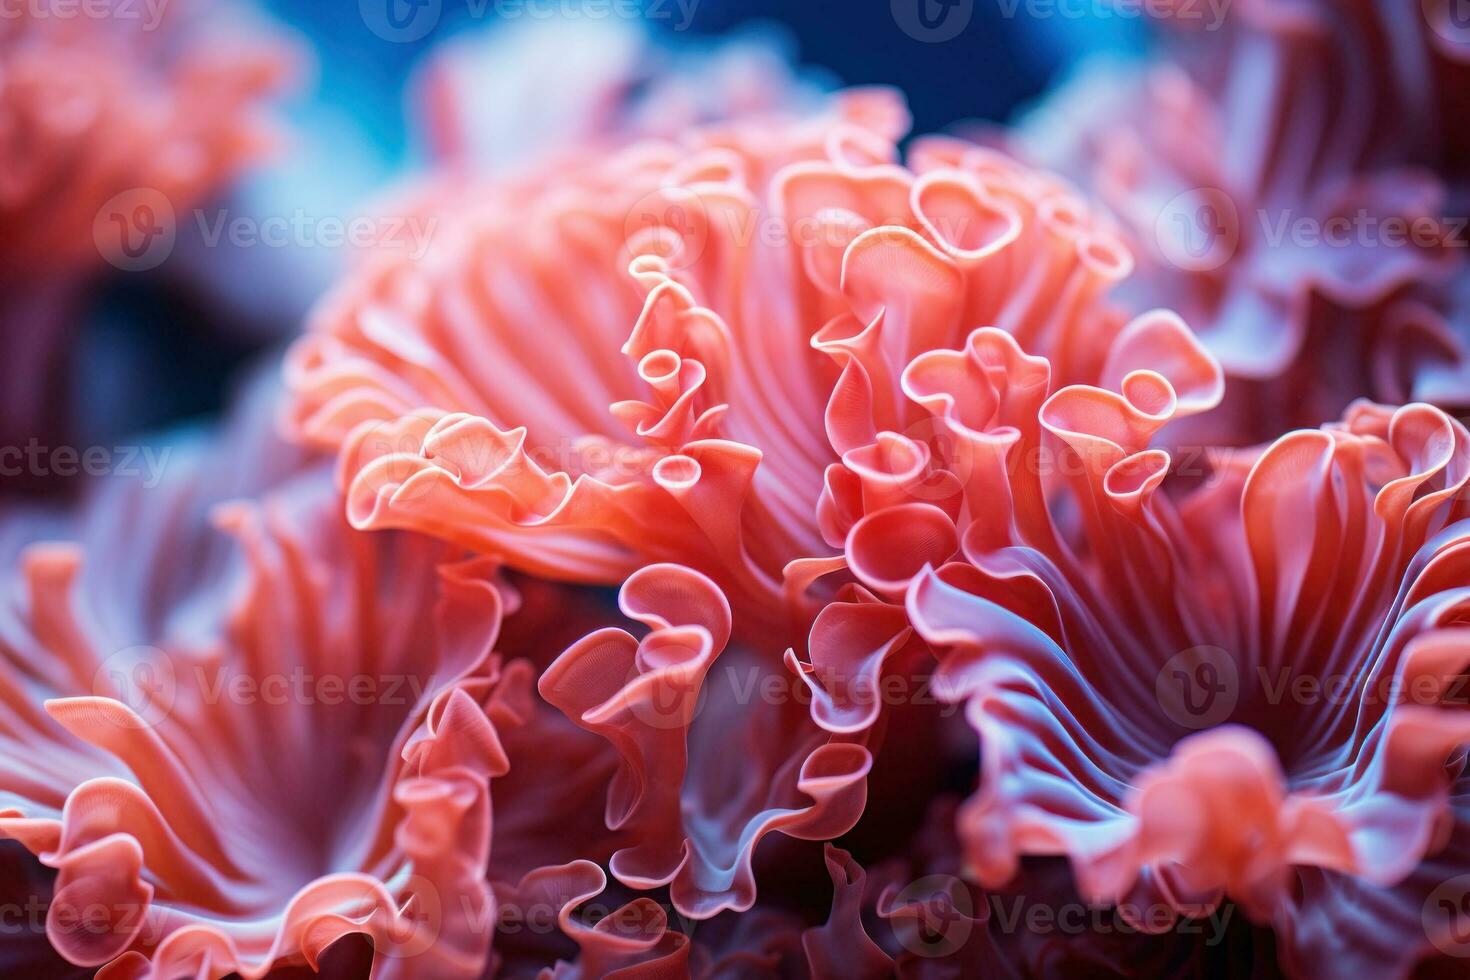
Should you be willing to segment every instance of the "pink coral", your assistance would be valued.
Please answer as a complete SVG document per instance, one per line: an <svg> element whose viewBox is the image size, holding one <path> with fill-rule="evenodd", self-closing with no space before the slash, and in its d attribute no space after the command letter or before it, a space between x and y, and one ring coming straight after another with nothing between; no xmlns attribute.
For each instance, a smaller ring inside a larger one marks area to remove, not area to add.
<svg viewBox="0 0 1470 980"><path fill-rule="evenodd" d="M1470 79L1470 52L1459 35L1434 29L1450 5L1426 3L1424 12L1364 2L1272 4L1252 1L1234 5L1219 32L1188 32L1173 45L1174 56L1136 68L1093 67L1048 100L1013 134L997 135L1096 191L1140 256L1142 269L1130 291L1137 300L1179 310L1231 375L1230 408L1191 428L1196 440L1242 444L1268 439L1293 426L1323 424L1361 395L1396 404L1419 399L1454 409L1470 405L1470 305L1462 286L1466 266L1469 147L1456 123ZM1165 18L1173 27L1193 24L1190 16Z"/></svg>
<svg viewBox="0 0 1470 980"><path fill-rule="evenodd" d="M278 44L227 36L202 21L209 4L191 0L164 4L89 3L83 16L48 10L44 4L18 4L0 20L0 278L7 298L0 316L0 349L17 374L3 401L4 431L9 444L56 431L65 406L59 402L66 338L82 314L88 286L107 260L125 267L172 236L174 217L219 189L274 142L260 107L283 82L291 60Z"/></svg>
<svg viewBox="0 0 1470 980"><path fill-rule="evenodd" d="M844 100L833 119L775 129L747 127L699 132L684 147L640 146L595 169L466 191L465 218L425 263L374 258L325 305L289 361L290 425L299 438L337 450L349 518L359 528L403 527L444 537L530 573L583 583L623 583L624 609L652 629L645 637L604 630L572 645L540 678L542 697L617 747L621 760L607 794L606 826L630 839L609 860L613 876L634 889L669 887L674 908L699 919L756 902L752 857L764 833L829 839L849 830L862 814L878 709L874 686L892 664L924 660L901 606L910 584L957 553L962 531L978 521L999 536L1009 520L1032 527L1044 520L1044 459L1008 450L1035 440L1041 403L1067 383L1119 413L1119 437L1143 443L1171 420L1206 410L1221 397L1220 369L1178 318L1159 310L1130 318L1105 296L1131 269L1129 252L1061 181L953 140L917 144L911 168L897 165L887 125L901 114L877 92ZM1017 487L982 508L980 495L1002 489L1010 472ZM746 748L740 763L719 759L733 739ZM561 359L543 360L551 336Z"/></svg>
<svg viewBox="0 0 1470 980"><path fill-rule="evenodd" d="M285 359L285 393L264 392L222 433L186 450L161 487L103 486L74 513L13 512L0 528L12 586L0 624L0 829L36 857L1 868L0 888L45 897L47 940L66 961L110 977L287 977L315 970L389 977L1056 976L1130 969L1166 975L1342 969L1405 977L1436 954L1461 954L1470 851L1464 683L1470 672L1470 432L1440 406L1466 403L1470 375L1454 282L1465 261L1444 220L1466 188L1464 135L1451 131L1467 59L1430 2L1409 30L1374 4L1241 3L1192 67L1130 75L1082 121L1061 112L1065 146L1009 141L1100 193L1100 207L1067 179L965 138L904 139L907 109L884 89L806 100L736 86L755 109L724 121L723 97L643 120L584 118L533 167L474 170L475 139L494 135L463 96L473 58L439 60L428 84L442 166L399 197L397 211L435 222L428 252L367 248ZM149 186L199 194L255 147L245 115L266 74L202 70L159 116L127 102L130 46L86 58L118 107L80 120L193 150L97 158L93 192L143 158ZM1282 248L1239 217L1263 211L1325 223L1359 213L1430 228L1412 247ZM17 223L69 246L64 223L32 228L37 185L19 181ZM1233 233L1193 255L1190 246L1202 204ZM1029 929L1028 905L1087 924ZM19 943L0 963L63 969ZM97 41L20 32L0 43L73 45ZM1358 110L1338 112L1333 89L1362 94Z"/></svg>
<svg viewBox="0 0 1470 980"><path fill-rule="evenodd" d="M341 523L339 502L320 472L276 477L293 452L267 439L251 469L260 499L209 504L239 485L240 474L210 454L177 461L164 485L146 490L126 480L88 505L95 518L74 525L82 543L33 543L22 556L2 644L5 762L0 768L0 832L22 843L58 872L47 918L48 938L67 959L114 977L263 976L274 967L314 961L340 936L371 936L382 976L478 976L490 942L495 905L484 875L490 839L490 779L506 770L498 733L519 722L526 704L528 672L493 655L502 610L501 587L484 561L444 564L443 548L424 539L361 538ZM188 556L192 576L177 576L179 556Z"/></svg>
<svg viewBox="0 0 1470 980"><path fill-rule="evenodd" d="M1079 464L1046 511L1053 517L999 534L979 521L964 533L963 559L924 572L905 597L913 627L939 651L939 687L958 701L982 740L981 786L957 818L969 868L985 883L1003 884L1017 872L1022 854L1067 855L1084 897L1162 903L1181 915L1201 915L1226 896L1279 930L1285 962L1298 966L1324 955L1402 974L1430 949L1416 917L1436 879L1432 860L1448 843L1463 848L1459 750L1470 734L1459 683L1470 659L1465 623L1466 484L1470 477L1470 437L1461 425L1425 404L1393 410L1361 402L1337 425L1289 434L1249 458L1223 459L1217 479L1180 502L1162 489L1168 458L1124 433L1124 407L1076 387L1055 394L1039 413L1045 436ZM1377 936L1330 934L1322 928L1360 900L1397 906L1398 925Z"/></svg>
<svg viewBox="0 0 1470 980"><path fill-rule="evenodd" d="M438 534L542 576L615 583L649 562L676 561L711 576L737 607L784 602L799 619L815 611L803 595L816 579L868 558L865 540L882 535L879 517L847 536L867 513L906 500L931 533L888 561L912 565L940 544L960 487L954 474L930 473L932 423L923 406L943 373L1004 371L1004 343L976 339L972 366L933 362L904 376L912 360L985 328L1056 357L1058 379L1122 388L1176 384L1178 414L1194 413L1219 398L1219 372L1177 319L1158 312L1131 320L1104 296L1132 267L1128 252L1062 183L995 155L936 140L915 149L915 170L891 163L898 107L877 92L844 99L834 119L778 128L713 129L691 137L685 149L645 144L584 172L468 193L461 211L473 211L421 265L384 256L329 298L290 360L291 425L307 442L336 449L355 527L407 527ZM880 592L912 567L854 569Z"/></svg>
<svg viewBox="0 0 1470 980"><path fill-rule="evenodd" d="M623 350L639 366L637 391L611 386L604 420L622 420L641 441L607 448L608 430L542 429L569 444L595 435L607 458L637 461L615 480L598 470L543 464L530 440L546 437L487 405L512 391L463 382L449 338L476 324L495 344L516 339L427 284L337 306L298 351L292 379L299 431L342 445L350 515L362 527L409 527L449 538L539 573L581 581L660 580L659 594L711 589L704 577L676 567L634 570L676 560L714 580L739 611L778 602L791 619L735 629L759 648L812 623L786 664L811 689L812 719L836 741L861 746L880 715L884 678L938 650L938 684L983 736L980 791L959 815L969 868L986 884L1004 885L1025 854L1068 854L1082 893L1102 902L1152 895L1177 915L1202 914L1226 897L1273 923L1291 963L1324 938L1313 931L1323 907L1288 884L1343 875L1355 891L1412 889L1443 844L1454 812L1443 761L1469 732L1431 689L1426 704L1376 697L1382 682L1441 682L1465 666L1455 659L1457 499L1466 476L1465 434L1428 406L1353 409L1344 423L1218 460L1187 502L1158 491L1174 463L1153 446L1160 430L1219 402L1221 369L1176 316L1154 311L1131 319L1104 298L1132 266L1118 238L1060 183L997 154L948 139L916 144L911 169L830 151L767 170L684 164L700 179L659 179L685 211L622 240L609 236L603 269L623 259L646 294ZM643 828L612 863L614 874L636 888L675 882L674 902L701 915L677 877L696 868L673 786L689 792L682 730L728 628L657 615L643 642L623 634L590 636L543 678L543 692L575 719L618 740L625 762L609 798L608 826ZM1274 714L1257 674L1289 665L1309 676L1343 673L1346 705L1313 714L1305 745ZM1236 711L1193 737L1178 719L1170 668L1192 678L1197 669L1238 680ZM1404 969L1424 949L1398 943L1333 943L1369 962ZM764 214L781 233L740 239L734 229L759 228ZM574 418L564 386L543 409ZM446 258L439 275L461 275L464 259ZM569 701L560 677L586 676ZM720 605L684 599L685 616Z"/></svg>

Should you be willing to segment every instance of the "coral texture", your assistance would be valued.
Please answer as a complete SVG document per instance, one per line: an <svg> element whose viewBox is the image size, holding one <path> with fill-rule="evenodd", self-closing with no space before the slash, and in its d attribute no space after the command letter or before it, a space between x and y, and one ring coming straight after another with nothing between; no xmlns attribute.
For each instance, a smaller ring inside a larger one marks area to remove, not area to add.
<svg viewBox="0 0 1470 980"><path fill-rule="evenodd" d="M490 831L489 781L506 767L497 732L515 724L529 692L529 674L492 654L504 604L493 570L485 561L447 562L443 547L423 539L361 538L345 525L329 476L269 433L275 404L268 389L256 392L220 441L182 448L157 487L127 479L102 487L74 518L46 528L47 541L20 544L4 628L0 833L21 843L57 872L45 924L49 940L67 960L115 977L264 976L276 963L312 962L339 937L361 933L373 938L383 976L478 976L490 941L494 905L484 874Z"/></svg>
<svg viewBox="0 0 1470 980"><path fill-rule="evenodd" d="M1047 100L1016 133L997 135L1090 188L1117 219L1142 261L1136 296L1180 311L1231 374L1231 404L1198 437L1237 444L1269 440L1291 426L1317 426L1338 416L1356 396L1392 403L1425 400L1456 409L1470 406L1470 295L1465 290L1469 147L1459 124L1470 83L1470 45L1450 20L1453 4L1385 4L1355 3L1235 3L1218 33L1182 30L1169 57L1137 66L1094 66ZM1164 22L1187 29L1195 20L1177 13Z"/></svg>
<svg viewBox="0 0 1470 980"><path fill-rule="evenodd" d="M1093 69L1016 130L912 138L902 97L879 87L826 94L742 47L697 64L630 33L515 31L484 50L462 39L431 56L419 80L435 162L382 206L434 229L421 253L384 241L358 251L291 347L216 429L160 440L157 479L97 479L75 507L4 504L0 527L0 921L18 906L44 912L44 924L0 945L0 971L113 978L712 978L1457 975L1470 951L1470 436L1465 235L1452 216L1470 202L1464 34L1447 5L1427 0L1408 22L1389 3L1238 0L1216 30L1189 31L1188 4L1155 3L1176 62ZM120 181L189 200L215 186L258 149L251 108L273 80L267 60L191 59L187 21L178 46L50 24L1 26L0 151L28 162L0 179L0 213L22 298L93 266L82 230ZM543 114L513 111L555 74L562 42L583 55ZM75 102L32 98L75 61Z"/></svg>

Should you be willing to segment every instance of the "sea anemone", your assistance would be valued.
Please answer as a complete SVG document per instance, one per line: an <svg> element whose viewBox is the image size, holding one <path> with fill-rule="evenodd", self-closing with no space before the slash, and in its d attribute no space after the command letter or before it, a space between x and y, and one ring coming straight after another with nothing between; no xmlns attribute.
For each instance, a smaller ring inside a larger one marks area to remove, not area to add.
<svg viewBox="0 0 1470 980"><path fill-rule="evenodd" d="M1071 177L1096 194L1140 257L1140 273L1130 285L1130 298L1175 309L1190 323L1231 376L1229 409L1191 427L1195 439L1244 445L1334 419L1358 396L1396 405L1419 399L1455 410L1470 406L1470 297L1465 291L1470 145L1458 124L1470 86L1470 46L1445 20L1450 5L1430 2L1421 10L1370 3L1236 3L1216 31L1182 31L1162 57L1138 66L1100 65L1083 71L1011 132L996 134L1001 142ZM1175 27L1202 26L1181 11L1165 20Z"/></svg>
<svg viewBox="0 0 1470 980"><path fill-rule="evenodd" d="M1015 344L1054 358L1053 381L1087 383L1152 399L1159 423L1209 407L1221 395L1218 369L1177 318L1159 311L1131 318L1105 297L1133 264L1127 250L1062 182L995 154L938 139L917 146L912 169L894 162L894 124L903 112L886 92L862 92L841 99L829 117L780 126L754 123L696 132L683 147L648 142L581 170L471 190L425 261L378 255L326 300L288 361L289 425L298 439L337 452L351 523L358 528L406 527L443 537L539 576L614 585L651 562L675 562L710 576L737 608L788 609L800 622L820 608L805 596L814 581L871 557L866 543L882 534L864 515L903 500L918 508L907 549L885 559L900 566L943 537L944 507L959 499L956 475L930 471L936 431L926 405L955 372L996 375L1018 368L1010 383L1034 388L1039 375ZM900 570L871 567L856 573L881 591ZM924 355L968 341L970 359Z"/></svg>
<svg viewBox="0 0 1470 980"><path fill-rule="evenodd" d="M457 41L423 75L434 168L385 203L380 240L359 252L284 359L284 389L257 389L224 428L178 444L156 481L102 480L76 508L0 511L0 787L0 900L27 891L48 908L44 936L66 962L111 978L283 978L316 971L390 978L1053 975L1359 972L1404 977L1437 954L1463 956L1470 884L1470 433L1449 411L1470 404L1463 236L1450 218L1468 194L1464 39L1434 0L1408 25L1375 4L1242 0L1217 28L1173 37L1192 62L1087 75L1015 135L906 137L907 107L883 88L823 94L736 51L700 101L645 62L642 35L603 48L534 137L516 97L483 97L483 55ZM186 20L169 36L24 21L1 29L0 144L26 162L0 183L22 299L90 273L98 216L129 186L185 203L215 187L260 148L251 109L274 80L269 60L193 60ZM1294 229L1372 219L1378 238L1306 246ZM547 68L539 28L500 49L530 53L508 82ZM76 61L75 100L41 99L58 66ZM0 961L16 969L66 969L19 942ZM419 252L386 228L410 222L430 235ZM1030 929L1027 906L1050 911L1053 926ZM1186 27L1186 4L1149 7Z"/></svg>
<svg viewBox="0 0 1470 980"><path fill-rule="evenodd" d="M1460 424L1431 406L1355 404L1338 424L1290 433L1260 451L1222 455L1207 485L1176 501L1166 485L1170 459L1139 440L1127 405L1091 390L1069 387L1044 403L1038 434L1077 464L1024 524L1019 493L998 482L980 499L1018 501L964 529L960 559L926 569L903 597L912 625L938 654L937 691L961 703L981 742L980 786L956 818L968 869L983 885L1002 885L1015 875L1025 854L1069 857L1080 893L1090 901L1173 910L1154 929L1210 912L1226 898L1277 930L1283 962L1299 973L1311 962L1351 963L1380 975L1404 975L1432 948L1420 911L1467 846L1463 751L1470 729L1462 687L1470 658L1466 485L1470 478L1470 436ZM1372 916L1375 928L1344 929L1360 916Z"/></svg>
<svg viewBox="0 0 1470 980"><path fill-rule="evenodd" d="M405 536L364 537L346 527L328 476L317 467L292 475L294 451L264 437L253 465L244 466L253 421L208 448L180 452L159 487L114 477L60 533L75 540L28 544L19 557L0 646L4 763L0 765L0 834L20 842L56 872L45 932L65 959L115 977L262 977L276 967L313 964L338 938L361 934L373 942L377 976L479 977L496 921L486 870L491 828L489 781L507 767L497 734L518 722L528 700L530 671L493 653L502 614L502 583L483 559L455 562L437 542ZM231 490L255 494L248 500L228 499Z"/></svg>
<svg viewBox="0 0 1470 980"><path fill-rule="evenodd" d="M531 574L584 584L622 583L622 608L649 632L599 631L572 645L539 679L541 697L616 747L621 760L607 790L606 828L624 835L608 866L623 886L668 890L673 909L699 920L757 902L752 862L763 834L831 840L862 817L880 707L873 686L887 664L917 656L901 598L926 567L949 560L977 509L1004 514L1004 497L983 505L978 491L1014 469L1019 522L1035 522L1047 460L1006 450L1036 433L1041 402L1068 384L1124 411L1136 440L1220 400L1221 371L1177 317L1159 310L1130 317L1105 295L1132 267L1128 251L1061 180L956 140L921 140L908 167L895 162L892 97L870 91L846 96L826 119L699 130L680 147L646 142L587 169L468 189L457 219L423 262L383 252L326 301L288 361L289 429L298 439L336 451L351 524L434 534Z"/></svg>

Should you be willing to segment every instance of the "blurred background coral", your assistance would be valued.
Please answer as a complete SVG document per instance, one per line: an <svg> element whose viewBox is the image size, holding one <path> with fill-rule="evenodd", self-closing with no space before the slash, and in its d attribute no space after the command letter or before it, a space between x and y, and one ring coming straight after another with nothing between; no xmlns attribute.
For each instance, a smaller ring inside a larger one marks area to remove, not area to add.
<svg viewBox="0 0 1470 980"><path fill-rule="evenodd" d="M612 109L640 116L634 129L659 134L690 120L787 99L797 87L813 93L843 85L892 84L907 93L918 133L1010 118L1088 54L1142 51L1150 27L1138 16L1006 17L1004 5L974 4L957 36L936 42L904 33L888 3L839 0L630 0L551 3L441 0L401 8L402 30L388 24L386 3L364 0L358 8L299 0L275 0L255 9L204 7L198 0L136 0L137 20L116 25L148 39L148 10L195 20L188 30L254 37L277 57L276 74L251 108L274 119L274 139L200 187L190 215L176 217L176 238L166 261L134 271L91 261L84 291L70 291L81 304L81 334L74 343L24 359L45 391L48 422L66 418L73 442L98 445L217 413L241 372L296 333L310 305L341 268L350 248L334 244L328 225L365 214L392 183L445 153L473 154L475 165L510 169L571 140L632 124ZM52 438L40 428L19 426L16 438ZM157 65L163 56L145 49L132 56ZM119 190L158 182L117 178ZM58 490L54 479L26 488ZM271 242L268 218L283 226Z"/></svg>

